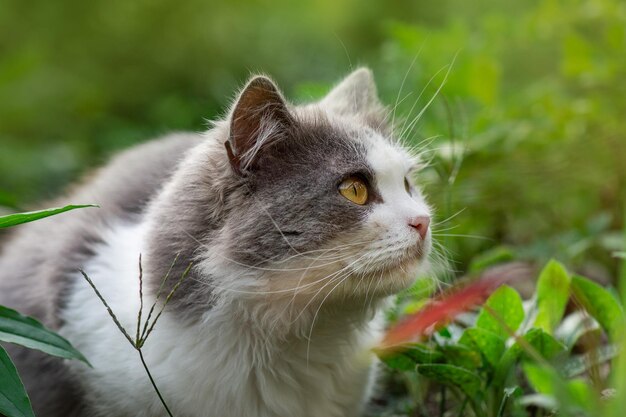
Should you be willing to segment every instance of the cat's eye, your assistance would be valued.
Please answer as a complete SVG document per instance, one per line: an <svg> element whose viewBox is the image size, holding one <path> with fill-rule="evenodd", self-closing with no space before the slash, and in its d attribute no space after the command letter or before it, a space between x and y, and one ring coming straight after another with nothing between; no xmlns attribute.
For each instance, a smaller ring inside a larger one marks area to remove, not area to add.
<svg viewBox="0 0 626 417"><path fill-rule="evenodd" d="M405 176L404 181L404 186L407 193L411 194L411 187L409 182L407 178Z"/></svg>
<svg viewBox="0 0 626 417"><path fill-rule="evenodd" d="M368 196L368 191L367 186L364 181L356 177L349 177L340 183L338 189L341 195L352 202L359 205L363 205L367 202Z"/></svg>

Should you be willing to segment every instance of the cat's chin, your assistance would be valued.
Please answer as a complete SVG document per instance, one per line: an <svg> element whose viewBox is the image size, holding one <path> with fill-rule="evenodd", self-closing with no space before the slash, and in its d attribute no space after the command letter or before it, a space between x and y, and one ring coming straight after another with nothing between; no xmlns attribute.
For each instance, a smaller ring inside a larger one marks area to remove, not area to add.
<svg viewBox="0 0 626 417"><path fill-rule="evenodd" d="M421 274L427 271L428 267L428 262L426 258L421 256L412 256L391 265L385 265L369 272L364 276L359 277L355 281L353 292L355 296L367 299L373 297L384 297L394 295L412 286Z"/></svg>

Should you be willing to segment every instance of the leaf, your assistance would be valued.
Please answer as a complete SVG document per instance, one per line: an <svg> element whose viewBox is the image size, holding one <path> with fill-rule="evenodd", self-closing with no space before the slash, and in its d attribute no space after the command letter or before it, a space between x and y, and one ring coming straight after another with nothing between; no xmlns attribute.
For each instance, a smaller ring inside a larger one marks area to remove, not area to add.
<svg viewBox="0 0 626 417"><path fill-rule="evenodd" d="M485 304L488 308L482 308L477 319L476 327L486 330L499 336L506 339L510 336L510 332L514 332L518 329L524 318L524 311L520 295L511 287L504 285L496 290L488 299ZM498 315L494 317L493 313ZM505 324L506 328L502 325Z"/></svg>
<svg viewBox="0 0 626 417"><path fill-rule="evenodd" d="M582 379L567 380L563 378L552 368L529 363L525 363L523 367L524 372L531 386L536 392L553 397L562 408L565 408L564 412L570 411L574 412L578 408L588 412L592 412L596 408L597 404L595 400L596 396L591 385Z"/></svg>
<svg viewBox="0 0 626 417"><path fill-rule="evenodd" d="M482 396L482 380L478 375L460 367L444 364L424 364L417 367L418 373L426 377L436 381L442 384L453 386L460 388L471 400L475 401Z"/></svg>
<svg viewBox="0 0 626 417"><path fill-rule="evenodd" d="M538 280L536 293L537 301L537 316L535 320L535 326L542 329L551 334L562 318L569 298L570 277L562 264L552 259L542 271Z"/></svg>
<svg viewBox="0 0 626 417"><path fill-rule="evenodd" d="M31 406L30 401L21 380L13 363L5 350L0 345L0 414L10 417L34 417L34 413Z"/></svg>
<svg viewBox="0 0 626 417"><path fill-rule="evenodd" d="M439 349L443 355L446 363L464 368L472 371L478 369L482 364L482 359L481 354L479 351L462 344L450 344L448 345L439 346Z"/></svg>
<svg viewBox="0 0 626 417"><path fill-rule="evenodd" d="M571 286L575 298L582 306L600 325L605 330L612 341L619 340L624 332L624 328L626 324L622 307L614 296L608 291L601 286L581 276L573 276Z"/></svg>
<svg viewBox="0 0 626 417"><path fill-rule="evenodd" d="M528 350L528 345L536 353L545 359L549 360L566 351L566 348L552 336L541 329L537 328L531 329L504 352L498 364L494 378L500 384L502 384L515 363L520 359L534 359Z"/></svg>
<svg viewBox="0 0 626 417"><path fill-rule="evenodd" d="M566 389L567 389L566 400L572 401L574 405L587 412L588 415L592 415L598 408L598 397L593 388L588 382L580 378L578 378L567 382Z"/></svg>
<svg viewBox="0 0 626 417"><path fill-rule="evenodd" d="M617 357L619 353L618 347L614 345L605 345L600 347L594 351L578 355L570 356L561 367L561 370L564 375L569 378L580 375L586 372L591 368L611 360Z"/></svg>
<svg viewBox="0 0 626 417"><path fill-rule="evenodd" d="M519 404L524 407L533 406L538 408L547 410L552 413L555 412L558 405L556 399L552 395L538 394L530 394L522 397L518 400Z"/></svg>
<svg viewBox="0 0 626 417"><path fill-rule="evenodd" d="M505 349L505 341L496 334L480 328L470 328L465 331L463 337L458 342L473 347L482 354L488 364L492 366L496 366L500 359Z"/></svg>
<svg viewBox="0 0 626 417"><path fill-rule="evenodd" d="M507 387L502 390L503 395L500 401L500 405L499 407L497 416L500 417L505 415L505 411L508 403L511 398L519 398L523 393L522 389L518 386L510 386L512 387Z"/></svg>
<svg viewBox="0 0 626 417"><path fill-rule="evenodd" d="M23 315L16 311L0 305L0 341L17 344L30 348L42 351L48 354L68 359L77 359L89 364L85 357L79 352L66 340L52 331L44 327L43 325L33 318Z"/></svg>
<svg viewBox="0 0 626 417"><path fill-rule="evenodd" d="M555 331L555 337L570 349L578 342L581 337L588 337L597 332L602 332L598 323L586 312L579 310L567 315L562 321Z"/></svg>
<svg viewBox="0 0 626 417"><path fill-rule="evenodd" d="M384 351L378 351L380 359L388 366L393 369L404 371L414 371L418 364L432 363L440 360L444 357L441 353L434 350L425 345L416 343L408 344L402 349L388 354Z"/></svg>
<svg viewBox="0 0 626 417"><path fill-rule="evenodd" d="M0 228L4 228L30 222L76 209L90 207L98 207L94 205L70 205L60 208L55 208L38 211L29 212L12 214L4 216L0 216Z"/></svg>
<svg viewBox="0 0 626 417"><path fill-rule="evenodd" d="M421 337L430 333L435 329L442 326L459 314L474 307L487 298L490 293L502 283L503 279L483 279L469 284L461 288L456 288L451 292L433 300L418 312L405 318L399 323L388 331L381 345L381 349L395 349L407 342Z"/></svg>
<svg viewBox="0 0 626 417"><path fill-rule="evenodd" d="M524 372L530 384L535 391L542 394L554 395L555 393L554 380L555 376L553 371L549 368L531 363L524 363L523 368Z"/></svg>
<svg viewBox="0 0 626 417"><path fill-rule="evenodd" d="M566 350L564 345L563 345L552 336L541 329L533 328L524 335L522 339L526 341L531 347L545 359L550 360ZM513 348L519 349L520 353L524 353L528 356L526 349L517 342L510 348Z"/></svg>

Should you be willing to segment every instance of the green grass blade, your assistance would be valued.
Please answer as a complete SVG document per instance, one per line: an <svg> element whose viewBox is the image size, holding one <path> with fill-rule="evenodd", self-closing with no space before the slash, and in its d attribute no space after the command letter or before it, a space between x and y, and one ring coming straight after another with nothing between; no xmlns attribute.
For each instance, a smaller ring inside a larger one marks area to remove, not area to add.
<svg viewBox="0 0 626 417"><path fill-rule="evenodd" d="M68 359L78 359L88 364L86 358L79 352L66 340L52 331L46 328L39 322L33 318L23 315L16 311L2 306L0 306L0 341L10 343L18 344L30 348L39 350L48 354Z"/></svg>
<svg viewBox="0 0 626 417"><path fill-rule="evenodd" d="M76 209L91 207L98 207L94 205L68 205L68 206L37 211L11 214L10 215L0 216L0 228L5 228L25 223L30 222Z"/></svg>
<svg viewBox="0 0 626 417"><path fill-rule="evenodd" d="M34 413L29 399L21 380L13 363L5 350L0 345L0 414L9 417L34 417Z"/></svg>

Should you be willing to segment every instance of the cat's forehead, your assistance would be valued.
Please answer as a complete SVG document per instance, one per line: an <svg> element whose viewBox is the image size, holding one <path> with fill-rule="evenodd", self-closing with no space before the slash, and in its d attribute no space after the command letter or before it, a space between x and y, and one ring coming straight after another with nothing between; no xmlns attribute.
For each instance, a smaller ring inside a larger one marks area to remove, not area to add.
<svg viewBox="0 0 626 417"><path fill-rule="evenodd" d="M360 140L363 144L366 151L366 159L368 164L376 175L381 176L404 176L416 166L416 161L410 156L408 152L399 145L384 137L378 132L371 130L367 130L360 136Z"/></svg>
<svg viewBox="0 0 626 417"><path fill-rule="evenodd" d="M373 174L387 175L393 173L403 176L418 165L418 161L403 147L395 140L386 136L383 129L376 129L364 121L362 117L357 115L353 117L339 116L332 114L314 105L301 107L298 115L307 121L315 120L312 125L323 126L320 131L327 141L330 137L331 142L338 141L342 144L335 143L330 147L336 150L341 150L341 154L346 156L346 149L352 149L352 157L359 159L360 163L365 164L369 167ZM331 149L319 149L323 152L327 152Z"/></svg>

